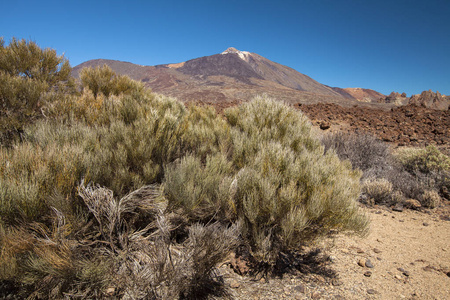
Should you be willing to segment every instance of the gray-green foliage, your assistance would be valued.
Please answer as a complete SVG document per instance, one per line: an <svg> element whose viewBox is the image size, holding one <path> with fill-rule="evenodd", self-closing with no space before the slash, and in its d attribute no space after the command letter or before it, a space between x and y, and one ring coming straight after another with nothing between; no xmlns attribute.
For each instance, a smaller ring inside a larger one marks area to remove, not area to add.
<svg viewBox="0 0 450 300"><path fill-rule="evenodd" d="M111 95L130 94L134 92L140 92L144 89L143 84L137 81L131 80L128 76L120 75L116 74L109 66L103 65L102 67L90 68L83 68L80 73L81 87L89 89L93 93L94 97L96 97L101 94L106 97Z"/></svg>
<svg viewBox="0 0 450 300"><path fill-rule="evenodd" d="M198 157L189 156L167 167L165 181L165 192L170 204L174 207L182 207L191 219L207 221L216 219L225 222L235 222L239 220L243 225L242 233L259 259L270 262L274 261L277 250L296 247L333 229L363 232L367 226L367 220L360 214L356 202L360 192L359 182L360 172L352 170L350 163L342 163L332 151L324 155L323 147L311 134L309 121L300 113L281 103L260 96L251 102L224 112L230 127L232 146L232 152L208 156L204 162Z"/></svg>
<svg viewBox="0 0 450 300"><path fill-rule="evenodd" d="M408 172L412 173L417 172L421 172L427 174L434 172L450 172L450 157L441 152L435 145L430 145L423 149L417 148L404 148L396 152L395 156L397 160L401 163Z"/></svg>
<svg viewBox="0 0 450 300"><path fill-rule="evenodd" d="M91 297L104 297L102 290L109 284L119 287L123 297L136 298L152 295L192 297L214 280L213 268L237 242L238 230L243 242L250 246L256 258L272 264L278 251L296 248L334 229L345 231L365 232L367 220L359 211L355 201L359 194L359 172L352 170L350 164L341 162L332 150L326 153L312 134L309 122L305 116L281 103L262 97L238 107L225 111L225 117L218 115L213 108L192 106L188 108L174 99L153 94L128 78L116 75L107 68L83 71L82 90L60 94L58 89L47 90L39 109L45 118L23 127L23 138L7 148L0 146L0 237L2 244L0 259L0 278L31 285L35 290L58 297L70 288L83 290ZM144 193L138 192L123 196L143 186L163 183L164 196L157 200ZM179 227L185 230L186 240L181 243L172 239ZM99 184L102 188L78 186L81 181ZM149 209L154 204L166 202L168 208ZM230 243L217 248L222 239ZM170 290L175 282L181 289ZM214 225L192 225L197 223Z"/></svg>
<svg viewBox="0 0 450 300"><path fill-rule="evenodd" d="M0 185L5 186L1 193L0 217L2 221L15 219L19 216L31 221L42 216L47 198L56 193L72 197L78 182L83 179L107 186L118 195L123 195L146 184L161 181L163 165L179 156L180 148L181 124L185 110L181 104L171 99L160 97L151 97L140 103L126 96L110 97L103 103L108 108L102 108L102 116L94 127L90 122L77 122L66 125L50 120L42 120L25 131L26 141L18 144L13 148L0 148ZM131 104L138 110L137 115L132 118L122 112L123 107ZM110 105L109 101L114 102L117 106Z"/></svg>
<svg viewBox="0 0 450 300"><path fill-rule="evenodd" d="M8 186L1 192L2 201L0 205L0 220L15 220L19 216L28 220L34 220L40 216L45 216L46 200L55 193L70 197L74 195L76 183L83 179L100 184L113 190L117 195L121 196L146 184L162 181L164 165L173 161L186 153L194 153L204 158L209 153L220 151L227 151L230 141L230 135L224 120L209 108L193 107L186 109L183 104L171 98L155 95L145 90L126 94L93 97L92 92L86 89L80 96L69 95L58 102L48 103L45 108L48 118L26 128L24 135L25 141L10 149L0 149L0 155L4 159L0 163L0 185Z"/></svg>
<svg viewBox="0 0 450 300"><path fill-rule="evenodd" d="M23 40L18 40L14 38L10 41L9 45L5 46L4 40L0 37L0 144L9 144L12 137L23 130L24 126L42 115L40 109L43 103L49 100L48 93L60 95L73 92L73 82L70 77L70 73L71 69L68 60L62 56L58 56L55 50L51 49L41 49L35 42Z"/></svg>

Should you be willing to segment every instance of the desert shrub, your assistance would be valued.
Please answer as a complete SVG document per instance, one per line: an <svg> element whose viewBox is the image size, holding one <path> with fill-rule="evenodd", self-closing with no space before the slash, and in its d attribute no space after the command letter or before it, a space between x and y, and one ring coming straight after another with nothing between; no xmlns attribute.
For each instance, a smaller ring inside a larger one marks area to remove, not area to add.
<svg viewBox="0 0 450 300"><path fill-rule="evenodd" d="M106 64L101 67L91 68L83 68L80 73L81 87L89 89L93 94L94 98L100 95L107 97L111 95L130 94L135 92L140 93L144 88L143 84L140 82L132 80L127 76L117 74Z"/></svg>
<svg viewBox="0 0 450 300"><path fill-rule="evenodd" d="M369 183L377 183L386 186L387 181L392 184L392 191L401 193L405 198L421 199L425 191L431 189L437 189L444 198L450 189L450 183L449 158L438 150L435 146L429 146L424 149L404 148L391 153L387 144L371 136L350 134L337 133L328 135L322 138L322 142L327 150L333 148L341 159L347 159L351 161L354 168L360 168L363 172L362 180L370 179ZM377 203L390 204L389 197L380 195L381 198L377 200L377 197L370 197L366 200L373 200ZM360 199L364 201L365 196Z"/></svg>
<svg viewBox="0 0 450 300"><path fill-rule="evenodd" d="M273 141L291 149L296 153L300 153L304 151L314 151L320 149L320 142L311 135L311 125L307 117L300 112L287 108L285 104L269 99L265 96L258 96L252 101L236 107L230 108L224 111L225 117L232 128L233 150L233 161L239 168L246 164L247 158L253 157L259 150L261 142L266 141Z"/></svg>
<svg viewBox="0 0 450 300"><path fill-rule="evenodd" d="M164 175L164 165L173 161L186 152L193 153L204 159L208 153L225 152L229 151L230 137L229 126L210 108L197 108L193 107L188 110L179 102L168 97L156 96L143 90L142 94L110 96L106 98L100 95L91 101L103 99L99 107L92 108L93 114L87 110L77 116L76 104L67 107L72 107L71 116L62 120L58 118L63 116L56 111L53 119L42 120L25 129L23 143L18 143L13 149L0 149L1 160L0 165L0 185L7 187L0 192L0 217L3 221L20 219L35 220L40 216L45 216L48 200L56 194L68 197L68 203L75 200L75 186L83 178L88 181L97 183L112 189L116 195L121 196L146 184L161 182ZM81 97L69 96L67 101L78 101Z"/></svg>
<svg viewBox="0 0 450 300"><path fill-rule="evenodd" d="M418 194L422 194L427 190L436 188L444 198L449 196L448 191L450 191L450 157L441 152L434 145L430 145L425 148L404 148L399 150L395 153L395 157L404 169L419 182L421 189ZM416 199L420 199L419 195Z"/></svg>
<svg viewBox="0 0 450 300"><path fill-rule="evenodd" d="M349 160L352 164L353 168L357 168L363 171L363 179L373 177L382 177L384 173L392 168L391 156L389 146L385 143L373 136L362 134L335 133L326 135L321 139L326 151L333 148L341 160Z"/></svg>
<svg viewBox="0 0 450 300"><path fill-rule="evenodd" d="M110 285L119 297L140 298L150 295L155 298L198 298L212 291L207 288L218 285L213 267L237 242L236 237L241 237L260 261L271 264L279 251L298 247L334 229L351 232L364 232L368 221L359 211L355 201L360 192L359 179L361 174L330 151L325 154L322 146L311 134L309 121L301 113L273 100L262 98L225 112L226 120L207 107L191 107L187 109L180 102L139 89L106 95L101 90L95 95L87 85L81 94L71 94L45 103L43 111L47 117L24 127L23 140L12 144L11 148L0 148L0 218L2 249L0 264L1 278L23 284L38 296L46 294L58 299L65 291L84 298L101 298ZM150 188L146 185L164 183L164 198ZM103 186L76 186L83 180Z"/></svg>
<svg viewBox="0 0 450 300"><path fill-rule="evenodd" d="M156 104L155 95L141 87L129 91L125 91L119 94L113 93L106 97L103 93L96 95L86 86L79 95L66 94L53 101L46 102L42 109L46 117L64 122L64 123L83 122L89 125L107 125L112 123L117 120L121 120L129 124L146 114L148 114L150 109Z"/></svg>
<svg viewBox="0 0 450 300"><path fill-rule="evenodd" d="M183 146L182 153L195 152L195 155L205 159L206 155L210 154L214 154L219 152L224 154L229 153L231 146L231 138L230 125L219 115L218 115L213 107L205 106L195 106L191 105L188 109L187 114L181 125L185 129L182 135L181 139Z"/></svg>
<svg viewBox="0 0 450 300"><path fill-rule="evenodd" d="M364 181L362 187L362 192L367 196L368 200L368 204L390 204L392 199L393 187L391 183L387 179L381 178L383 179L369 179Z"/></svg>
<svg viewBox="0 0 450 300"><path fill-rule="evenodd" d="M441 198L439 195L439 193L433 190L427 190L423 193L422 198L422 202L421 200L422 205L428 208L432 208L431 209L438 207L441 202Z"/></svg>
<svg viewBox="0 0 450 300"><path fill-rule="evenodd" d="M74 92L73 86L73 81L70 76L71 69L68 60L62 56L58 56L55 50L51 49L41 49L35 42L23 40L18 40L14 38L10 41L9 46L5 46L4 40L0 38L0 99L2 108L0 111L0 143L7 146L13 138L23 131L23 126L42 116L40 109L43 103L49 100L46 94L51 93L59 95Z"/></svg>
<svg viewBox="0 0 450 300"><path fill-rule="evenodd" d="M334 229L361 232L367 227L367 220L359 212L356 201L360 191L359 184L359 171L353 171L348 163L342 163L332 151L324 155L319 142L311 135L309 121L301 114L281 103L260 97L249 103L224 111L231 128L231 154L220 154L208 156L204 162L199 157L188 156L166 167L165 173L164 190L170 206L175 210L181 208L192 220L206 222L213 220L230 223L239 220L242 224L242 235L252 249L255 256L261 261L273 263L279 250L298 246Z"/></svg>
<svg viewBox="0 0 450 300"><path fill-rule="evenodd" d="M390 196L391 204L394 205L398 204L402 204L404 203L406 199L403 193L399 190L394 190L394 191Z"/></svg>
<svg viewBox="0 0 450 300"><path fill-rule="evenodd" d="M19 222L23 220L30 221L45 217L48 210L46 203L47 198L55 192L55 191L63 195L69 195L74 193L76 185L79 180L83 170L80 166L82 163L82 148L71 145L64 145L61 147L53 146L40 148L28 143L22 143L13 148L0 148L0 185L2 188L0 191L0 222L12 224Z"/></svg>
<svg viewBox="0 0 450 300"><path fill-rule="evenodd" d="M0 280L12 280L23 297L40 298L44 297L61 298L68 294L82 298L95 298L114 297L128 299L144 298L157 299L204 299L210 294L220 295L224 290L216 275L215 268L237 244L238 227L234 225L227 228L216 223L207 225L194 224L188 227L187 239L180 243L171 239L171 233L177 226L171 222L170 215L164 214L165 200L161 197L159 185L146 186L120 199L115 198L111 190L101 187L87 186L83 184L78 187L80 195L89 211L91 218L78 228L73 228L67 222L63 213L55 209L52 225L48 227L37 222L31 226L12 227L7 230L0 231L1 246L0 261Z"/></svg>
<svg viewBox="0 0 450 300"><path fill-rule="evenodd" d="M191 220L207 222L215 216L220 220L232 220L232 216L236 214L230 195L230 191L233 180L233 167L231 162L226 159L223 155L218 154L206 157L206 162L203 164L200 158L192 155L188 155L176 162L166 167L164 182L165 182L165 194L173 210L180 207L184 208L184 212Z"/></svg>
<svg viewBox="0 0 450 300"><path fill-rule="evenodd" d="M396 156L397 160L401 163L408 172L413 173L418 171L427 174L432 173L430 172L450 171L450 158L446 155L439 151L437 147L433 145L428 145L425 149L415 148L405 148L401 149L396 152Z"/></svg>

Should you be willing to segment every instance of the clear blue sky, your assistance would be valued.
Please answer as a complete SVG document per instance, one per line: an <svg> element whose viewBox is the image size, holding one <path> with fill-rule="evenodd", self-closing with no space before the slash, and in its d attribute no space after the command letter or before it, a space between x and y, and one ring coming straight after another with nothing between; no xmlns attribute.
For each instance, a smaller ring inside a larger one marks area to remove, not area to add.
<svg viewBox="0 0 450 300"><path fill-rule="evenodd" d="M52 1L42 1L0 0L0 35L8 42L13 37L35 40L43 48L49 47L66 56L74 66L87 60L101 58L127 61L143 65L152 65L185 61L190 59L219 53L232 46L238 49L257 53L271 60L291 67L326 85L341 87L356 87L371 88L387 95L392 91L405 92L409 95L430 89L450 96L450 0L365 0L247 1L196 0L120 1L72 1L68 0Z"/></svg>

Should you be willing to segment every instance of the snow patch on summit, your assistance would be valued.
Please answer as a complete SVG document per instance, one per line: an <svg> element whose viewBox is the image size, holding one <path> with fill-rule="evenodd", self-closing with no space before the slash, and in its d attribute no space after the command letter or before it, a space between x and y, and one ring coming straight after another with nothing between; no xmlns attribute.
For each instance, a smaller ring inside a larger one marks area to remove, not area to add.
<svg viewBox="0 0 450 300"><path fill-rule="evenodd" d="M235 48L231 47L221 53L222 55L227 54L238 54L238 55L242 60L247 61L248 61L248 57L249 57L251 53L247 51L240 51Z"/></svg>

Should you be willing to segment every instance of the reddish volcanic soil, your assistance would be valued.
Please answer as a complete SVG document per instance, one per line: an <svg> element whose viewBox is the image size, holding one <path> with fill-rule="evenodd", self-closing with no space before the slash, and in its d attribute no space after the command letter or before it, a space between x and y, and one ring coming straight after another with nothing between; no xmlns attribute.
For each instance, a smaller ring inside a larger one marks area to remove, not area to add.
<svg viewBox="0 0 450 300"><path fill-rule="evenodd" d="M314 125L319 125L323 129L337 130L372 134L387 142L395 143L400 146L410 145L413 146L423 146L432 143L445 148L449 148L450 142L450 110L443 111L427 109L426 108L410 105L393 108L389 111L356 106L349 108L342 107L335 104L320 104L307 105L297 104L296 107L306 114L310 119Z"/></svg>

